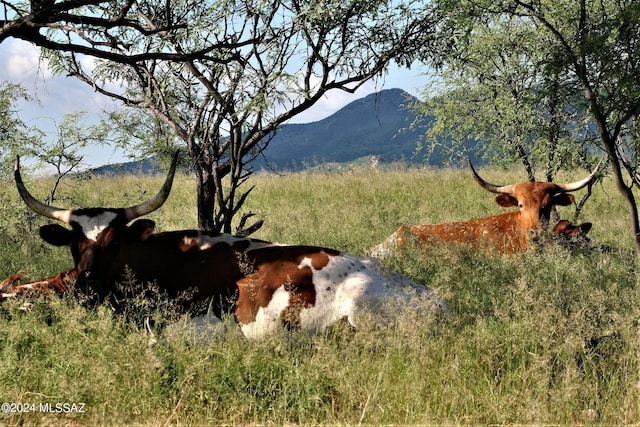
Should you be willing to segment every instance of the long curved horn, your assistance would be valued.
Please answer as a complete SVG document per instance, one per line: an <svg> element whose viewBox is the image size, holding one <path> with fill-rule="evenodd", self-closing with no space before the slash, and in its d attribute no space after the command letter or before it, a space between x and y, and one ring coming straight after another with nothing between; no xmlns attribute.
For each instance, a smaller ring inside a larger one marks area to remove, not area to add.
<svg viewBox="0 0 640 427"><path fill-rule="evenodd" d="M173 158L171 166L162 188L155 197L145 202L125 209L125 216L128 222L129 221L149 213L157 209L163 205L170 193L173 181L177 163L179 151L176 151Z"/></svg>
<svg viewBox="0 0 640 427"><path fill-rule="evenodd" d="M62 209L44 204L34 198L25 187L21 177L20 168L20 160L18 155L15 164L14 176L17 188L21 197L25 203L30 209L39 214L49 218L61 221L64 223L69 224L72 211L67 209Z"/></svg>
<svg viewBox="0 0 640 427"><path fill-rule="evenodd" d="M591 174L585 178L581 180L570 183L556 183L557 188L563 192L569 192L578 190L584 187L590 183L594 178L600 166L601 160Z"/></svg>
<svg viewBox="0 0 640 427"><path fill-rule="evenodd" d="M477 173L472 164L468 158L468 164L475 180L481 187L491 192L496 193L507 194L511 194L512 190L512 185L507 185L501 186L489 183L480 177Z"/></svg>

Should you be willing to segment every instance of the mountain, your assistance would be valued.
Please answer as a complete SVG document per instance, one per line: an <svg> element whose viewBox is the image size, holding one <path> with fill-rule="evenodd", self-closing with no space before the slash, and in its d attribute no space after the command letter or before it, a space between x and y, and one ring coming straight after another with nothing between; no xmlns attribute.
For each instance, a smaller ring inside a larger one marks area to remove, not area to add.
<svg viewBox="0 0 640 427"><path fill-rule="evenodd" d="M412 163L421 163L425 161L424 156L416 154L417 143L423 132L407 129L416 117L406 106L416 99L401 89L388 89L364 97L350 103L330 116L319 121L302 124L285 124L277 131L262 156L255 160L253 164L254 169L299 170L327 163L349 163L367 160L376 155L381 162L402 161ZM134 162L105 166L91 171L98 175L124 173L159 173L156 159L147 159L140 162ZM439 154L435 153L427 160L430 165L441 166L442 162Z"/></svg>
<svg viewBox="0 0 640 427"><path fill-rule="evenodd" d="M278 130L264 153L269 166L277 170L296 170L321 163L340 163L351 162L367 156L377 156L384 162L399 161L420 162L424 159L415 156L416 146L420 133L416 131L405 130L415 120L415 115L404 106L416 99L401 89L388 89L365 97L352 102L325 119L316 122L301 124L288 124ZM259 158L255 164L256 170L265 166L265 161Z"/></svg>
<svg viewBox="0 0 640 427"><path fill-rule="evenodd" d="M122 163L106 165L91 169L92 175L102 176L126 174L126 175L149 174L158 174L160 173L165 174L161 170L155 157L151 157L138 161L134 161Z"/></svg>

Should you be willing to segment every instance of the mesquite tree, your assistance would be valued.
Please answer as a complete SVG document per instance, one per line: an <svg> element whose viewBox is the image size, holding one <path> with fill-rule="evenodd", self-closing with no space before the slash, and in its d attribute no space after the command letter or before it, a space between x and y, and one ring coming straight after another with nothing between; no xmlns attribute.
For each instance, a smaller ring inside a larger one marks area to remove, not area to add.
<svg viewBox="0 0 640 427"><path fill-rule="evenodd" d="M480 25L473 26L469 37L459 38L455 49L450 49L445 56L446 61L438 75L423 91L424 100L414 102L413 108L419 118L413 126L426 128L419 148L428 155L437 149L447 154L448 160L460 162L470 155L497 164L519 163L524 167L529 180L553 180L558 170L577 167L593 170L600 155L594 147L598 137L589 114L586 101L571 83L554 67L550 67L548 47L554 42L552 36L517 16L489 15ZM574 221L589 197L589 191L575 207Z"/></svg>
<svg viewBox="0 0 640 427"><path fill-rule="evenodd" d="M458 52L454 49L448 52L446 64L438 75L423 91L424 101L415 102L413 108L426 123L415 123L426 128L422 144L427 153L436 148L447 149L449 161L464 160L470 154L491 162L504 164L517 162L523 165L530 180L537 180L536 171L544 171L546 181L552 181L558 169L579 166L590 170L595 164L591 155L595 134L590 124L586 103L556 72L550 72L546 66L548 56L546 51L537 47L550 44L549 36L528 23L514 17L492 19L489 25L476 27L464 45L460 42Z"/></svg>
<svg viewBox="0 0 640 427"><path fill-rule="evenodd" d="M233 220L251 190L240 189L251 172L251 161L263 151L279 127L297 114L312 106L331 90L354 91L367 81L382 75L393 62L408 66L414 59L415 52L432 42L438 15L422 2L408 0L400 2L345 0L233 0L201 2L182 12L172 2L144 3L160 12L170 8L175 16L182 13L199 17L198 22L190 21L188 32L168 33L160 40L166 50L177 53L208 52L184 61L169 61L152 57L122 65L108 60L98 61L88 70L77 55L52 50L49 59L57 71L78 77L101 93L121 101L145 120L155 120L172 130L177 139L186 145L192 167L197 178L198 225L202 229L231 232ZM151 42L144 39L128 39L115 32L112 45L115 51L134 50L144 51ZM131 122L132 115L120 112L119 117ZM217 46L217 51L207 51L208 46Z"/></svg>
<svg viewBox="0 0 640 427"><path fill-rule="evenodd" d="M640 219L633 188L640 185L640 154L638 147L637 117L640 112L640 8L640 2L633 0L612 1L606 0L595 2L584 0L541 0L533 2L518 0L487 0L459 1L439 0L437 4L458 24L459 40L470 40L479 31L496 28L493 22L512 18L536 31L537 36L520 39L518 45L539 53L545 76L554 76L563 89L569 89L569 102L577 96L581 96L593 128L597 130L598 139L594 145L606 153L618 189L629 209L631 234L638 253L640 253ZM581 145L583 141L576 140Z"/></svg>
<svg viewBox="0 0 640 427"><path fill-rule="evenodd" d="M18 110L16 103L20 100L32 100L25 89L18 85L5 82L0 82L0 179L10 176L15 155L20 147L26 142L30 143L36 139L35 131L26 124L18 115Z"/></svg>

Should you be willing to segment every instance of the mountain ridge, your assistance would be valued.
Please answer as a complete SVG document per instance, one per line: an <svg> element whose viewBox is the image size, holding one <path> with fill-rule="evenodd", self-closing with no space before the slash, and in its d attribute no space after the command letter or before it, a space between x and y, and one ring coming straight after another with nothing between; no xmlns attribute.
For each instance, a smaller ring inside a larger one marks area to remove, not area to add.
<svg viewBox="0 0 640 427"><path fill-rule="evenodd" d="M436 153L426 159L416 153L418 143L425 130L409 128L417 117L408 107L416 98L401 89L386 89L360 98L348 104L329 116L317 121L305 123L285 124L272 135L273 138L265 150L251 165L256 170L296 171L324 164L347 164L375 157L380 163L403 162L415 164L427 163L434 166L442 166L442 158ZM99 167L91 171L97 175L128 173L160 173L157 161L152 158L139 161Z"/></svg>
<svg viewBox="0 0 640 427"><path fill-rule="evenodd" d="M326 118L314 122L299 124L286 124L278 130L264 152L264 158L255 162L254 167L258 169L268 166L276 170L298 170L310 165L328 163L348 163L367 156L376 156L383 162L403 161L416 162L415 153L420 132L408 129L417 116L404 106L417 99L400 89L388 89L365 96L348 104Z"/></svg>

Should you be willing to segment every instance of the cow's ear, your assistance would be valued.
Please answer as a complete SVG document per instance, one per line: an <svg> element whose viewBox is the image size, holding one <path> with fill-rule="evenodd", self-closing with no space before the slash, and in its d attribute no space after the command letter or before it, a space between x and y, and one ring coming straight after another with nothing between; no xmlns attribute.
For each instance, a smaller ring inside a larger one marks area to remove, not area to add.
<svg viewBox="0 0 640 427"><path fill-rule="evenodd" d="M563 193L553 196L553 204L561 206L568 206L573 204L575 199L573 195L571 194L566 193Z"/></svg>
<svg viewBox="0 0 640 427"><path fill-rule="evenodd" d="M498 205L502 207L509 207L518 206L518 202L516 198L510 195L506 194L499 194L495 199Z"/></svg>
<svg viewBox="0 0 640 427"><path fill-rule="evenodd" d="M588 222L584 222L586 223L583 223L578 226L584 234L586 234L590 231L592 227L592 223Z"/></svg>
<svg viewBox="0 0 640 427"><path fill-rule="evenodd" d="M51 244L57 246L64 246L71 245L72 241L72 231L67 229L63 227L58 224L48 224L41 227L39 233L42 239Z"/></svg>
<svg viewBox="0 0 640 427"><path fill-rule="evenodd" d="M149 219L139 219L133 223L130 227L131 234L134 238L138 238L142 241L146 240L153 232L155 228L155 222Z"/></svg>

